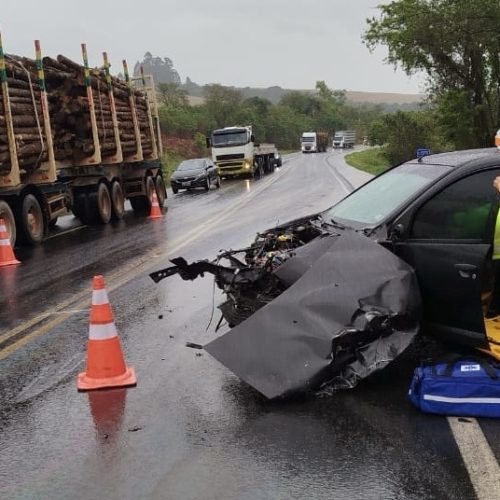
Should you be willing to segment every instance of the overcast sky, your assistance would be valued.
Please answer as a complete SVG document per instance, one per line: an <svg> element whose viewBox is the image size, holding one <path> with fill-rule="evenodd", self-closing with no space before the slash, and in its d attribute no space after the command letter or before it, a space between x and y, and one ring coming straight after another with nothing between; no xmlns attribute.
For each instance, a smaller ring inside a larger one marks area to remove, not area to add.
<svg viewBox="0 0 500 500"><path fill-rule="evenodd" d="M5 52L33 57L33 39L40 38L44 55L64 54L80 62L80 42L87 42L91 65L99 64L102 50L108 50L115 74L121 70L121 58L127 58L130 67L149 50L153 55L171 58L183 81L188 76L199 84L218 82L225 85L265 87L275 85L287 88L313 88L317 80L325 80L331 88L350 90L413 93L421 91L422 79L412 78L384 63L385 49L371 54L361 41L367 18L378 14L376 6L386 0L107 0L2 0L0 24Z"/></svg>

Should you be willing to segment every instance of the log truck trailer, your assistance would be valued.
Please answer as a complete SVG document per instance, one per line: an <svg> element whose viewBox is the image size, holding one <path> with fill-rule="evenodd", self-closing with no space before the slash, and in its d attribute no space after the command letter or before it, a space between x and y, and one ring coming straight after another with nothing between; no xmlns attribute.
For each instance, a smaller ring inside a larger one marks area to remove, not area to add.
<svg viewBox="0 0 500 500"><path fill-rule="evenodd" d="M58 217L70 210L85 223L108 223L111 218L120 219L124 216L124 200L129 199L135 212L146 212L149 208L154 190L161 206L167 197L160 162L162 147L157 107L152 78L142 72L140 78L130 79L124 60L125 83L110 76L107 54L103 52L103 67L96 70L89 69L85 44L82 43L83 67L61 56L56 60L48 58L42 60L39 41L35 41L36 61L4 54L0 35L0 218L4 218L13 246L18 235L25 244L40 243ZM85 123L83 142L61 126L53 109L62 103L69 109L76 112L73 124L79 131ZM46 59L51 61L52 84L45 81L44 65ZM36 151L36 159L23 157L26 151ZM121 96L120 108L115 105L115 94ZM63 144L65 151L56 150L56 144ZM84 144L77 153L74 144ZM81 95L75 96L75 88L81 89ZM68 73L68 68L73 68L76 72ZM37 133L29 135L27 129ZM28 124L32 129L21 128ZM57 61L66 62L65 67ZM24 110L25 116L19 115Z"/></svg>
<svg viewBox="0 0 500 500"><path fill-rule="evenodd" d="M218 170L220 177L234 177L243 175L252 177L262 175L273 170L274 166L274 157L276 150L275 144L256 144L251 125L240 127L235 126L214 130L209 138L207 138L207 147L212 149L212 159Z"/></svg>

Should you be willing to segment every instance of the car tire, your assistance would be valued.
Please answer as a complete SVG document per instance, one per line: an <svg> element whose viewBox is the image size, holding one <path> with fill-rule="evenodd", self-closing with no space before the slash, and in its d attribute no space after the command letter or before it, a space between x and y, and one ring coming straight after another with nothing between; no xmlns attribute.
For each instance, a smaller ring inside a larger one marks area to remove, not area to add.
<svg viewBox="0 0 500 500"><path fill-rule="evenodd" d="M217 189L220 189L221 185L221 179L218 175L216 178L216 182L215 184Z"/></svg>
<svg viewBox="0 0 500 500"><path fill-rule="evenodd" d="M179 193L178 192L178 188L172 185L171 188L172 188L172 192L175 194Z"/></svg>
<svg viewBox="0 0 500 500"><path fill-rule="evenodd" d="M21 237L24 242L30 245L36 245L42 242L45 230L45 223L42 209L38 200L33 194L27 194L22 201L20 211L20 223Z"/></svg>
<svg viewBox="0 0 500 500"><path fill-rule="evenodd" d="M210 178L211 177L207 176L205 185L204 187L206 191L209 191L211 187L211 183Z"/></svg>

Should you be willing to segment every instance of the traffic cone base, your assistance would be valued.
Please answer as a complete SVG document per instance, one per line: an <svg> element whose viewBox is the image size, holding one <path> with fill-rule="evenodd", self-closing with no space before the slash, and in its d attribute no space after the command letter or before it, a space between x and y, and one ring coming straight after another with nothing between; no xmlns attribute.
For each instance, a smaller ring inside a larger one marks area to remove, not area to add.
<svg viewBox="0 0 500 500"><path fill-rule="evenodd" d="M129 367L127 367L124 373L115 377L95 378L90 377L85 373L79 373L77 381L77 387L79 391L85 391L109 388L130 387L136 386L137 380L134 369Z"/></svg>
<svg viewBox="0 0 500 500"><path fill-rule="evenodd" d="M10 237L5 224L4 219L0 218L0 267L16 265L21 263L15 257L10 241Z"/></svg>
<svg viewBox="0 0 500 500"><path fill-rule="evenodd" d="M152 196L151 205L151 209L150 214L147 219L156 219L164 217L159 206L157 195L155 191L154 191Z"/></svg>

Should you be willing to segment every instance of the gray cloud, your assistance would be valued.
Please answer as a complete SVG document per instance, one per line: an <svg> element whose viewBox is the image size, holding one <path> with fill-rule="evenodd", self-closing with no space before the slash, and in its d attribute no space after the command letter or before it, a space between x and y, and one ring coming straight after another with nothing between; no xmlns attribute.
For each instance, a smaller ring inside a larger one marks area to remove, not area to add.
<svg viewBox="0 0 500 500"><path fill-rule="evenodd" d="M312 88L317 80L325 80L332 87L353 90L416 92L421 79L408 77L382 62L386 52L382 49L371 55L361 41L366 18L375 15L379 0L144 0L88 0L84 2L73 0L25 0L16 2L8 1L2 7L1 26L5 51L29 56L33 55L33 39L40 38L44 54L53 55L61 53L80 61L80 42L87 42L91 64L100 64L101 50L108 50L115 73L121 69L121 59L126 58L131 66L148 50L155 55L171 57L183 80L187 76L200 84L214 82L239 86L263 86L278 85L291 88Z"/></svg>

